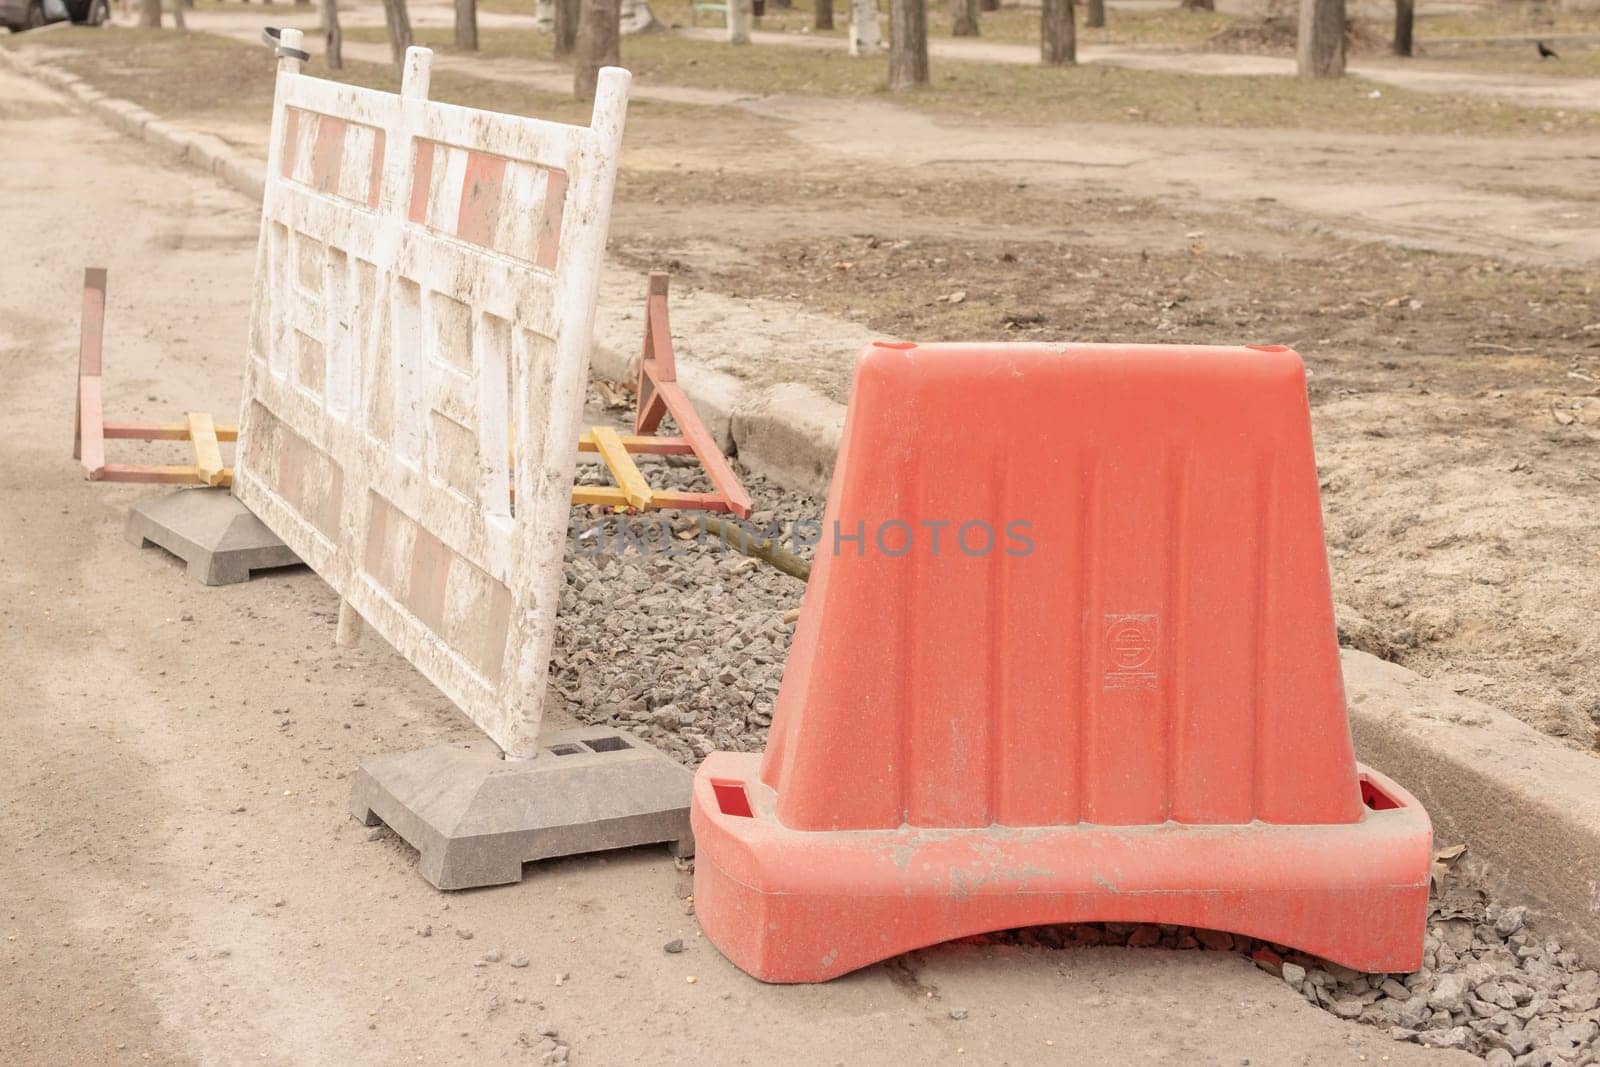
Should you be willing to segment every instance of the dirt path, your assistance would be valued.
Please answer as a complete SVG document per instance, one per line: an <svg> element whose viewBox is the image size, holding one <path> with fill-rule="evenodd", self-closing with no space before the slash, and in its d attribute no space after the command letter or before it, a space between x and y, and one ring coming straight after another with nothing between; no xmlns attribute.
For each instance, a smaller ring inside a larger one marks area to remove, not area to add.
<svg viewBox="0 0 1600 1067"><path fill-rule="evenodd" d="M1447 72L1358 59L1349 64L1349 73L1374 81L1423 92L1478 94L1519 105L1583 110L1600 110L1600 79L1515 76L1466 71ZM1240 76L1295 76L1295 60L1286 57L1086 44L1078 49L1078 62L1181 73ZM1039 60L1037 44L935 37L928 42L932 59L1036 65ZM841 50L848 46L843 37L756 31L750 35L753 45ZM674 31L688 38L710 41L723 40L723 31L709 28L685 28Z"/></svg>
<svg viewBox="0 0 1600 1067"><path fill-rule="evenodd" d="M874 98L766 97L636 81L635 99L732 108L783 123L788 135L828 166L885 162L925 170L932 176L978 173L1063 189L1179 201L1188 207L1246 213L1287 228L1304 227L1427 250L1492 255L1527 263L1573 265L1600 262L1600 211L1595 211L1594 190L1600 187L1600 139L1576 137L1479 140L1465 137L1356 135L1280 129L1254 130L1115 125L1012 126L937 117ZM558 93L570 92L570 74L557 64L532 60L470 58L442 53L435 57L435 69ZM243 39L256 39L261 16L230 13L197 17L197 23ZM377 63L389 62L386 44L346 42L347 57ZM319 52L320 42L308 36L308 49Z"/></svg>
<svg viewBox="0 0 1600 1067"><path fill-rule="evenodd" d="M235 405L256 231L256 207L203 176L168 164L22 79L0 72L0 227L13 253L0 262L0 392L10 419L0 466L0 749L0 838L12 846L0 873L0 1045L10 1063L536 1061L542 1030L552 1029L578 1063L947 1061L962 1050L976 1062L1077 1063L1135 1059L1197 1063L1473 1062L1464 1056L1390 1043L1373 1029L1339 1022L1236 955L949 945L818 988L761 987L733 969L699 939L686 906L690 878L653 850L539 866L517 887L442 897L413 874L414 856L388 837L373 841L346 813L349 771L367 754L470 736L470 727L400 659L384 647L334 651L335 598L313 574L297 570L219 590L193 585L160 553L129 548L119 534L127 502L154 490L83 484L67 452L79 277L86 262L109 266L108 407L127 417L164 417L193 406L225 414ZM527 969L480 961L494 949L531 958ZM666 956L661 944L682 936L685 953ZM52 195L68 174L76 195Z"/></svg>
<svg viewBox="0 0 1600 1067"><path fill-rule="evenodd" d="M1600 79L1518 75L1429 69L1403 63L1357 57L1348 67L1351 74L1374 81L1423 92L1482 95L1518 105L1576 110L1600 110ZM1240 76L1294 76L1296 68L1292 57L1204 52L1155 46L1080 45L1078 62L1180 73ZM930 55L936 59L1035 65L1038 61L1037 45L1002 41L934 37L929 42ZM750 33L753 45L841 50L848 46L845 36L756 31ZM453 26L453 7L440 2L416 2L408 5L415 27ZM506 28L531 29L536 24L532 16L508 12L480 11L480 29ZM340 13L346 26L382 26L382 7L370 4L350 4ZM199 12L189 17L191 27L209 29L231 24L236 13ZM681 27L672 31L691 39L720 43L726 37L723 29L708 27Z"/></svg>

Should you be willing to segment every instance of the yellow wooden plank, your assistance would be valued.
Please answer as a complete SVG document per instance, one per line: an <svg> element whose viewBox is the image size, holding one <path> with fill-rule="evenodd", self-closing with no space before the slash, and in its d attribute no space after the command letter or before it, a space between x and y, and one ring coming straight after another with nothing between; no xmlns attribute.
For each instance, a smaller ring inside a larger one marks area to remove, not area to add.
<svg viewBox="0 0 1600 1067"><path fill-rule="evenodd" d="M125 439L151 441L191 441L190 427L187 423L173 424L154 424L107 422L103 428L104 439ZM236 442L238 432L237 427L230 425L215 425L215 438L220 442Z"/></svg>
<svg viewBox="0 0 1600 1067"><path fill-rule="evenodd" d="M598 426L591 428L590 434L601 457L611 472L629 505L641 509L650 508L652 495L651 488L627 451L618 433L610 427Z"/></svg>
<svg viewBox="0 0 1600 1067"><path fill-rule="evenodd" d="M576 505L626 506L627 502L622 489L612 486L600 486L578 485L573 488L572 503Z"/></svg>
<svg viewBox="0 0 1600 1067"><path fill-rule="evenodd" d="M224 468L215 427L211 414L202 412L190 412L185 414L195 455L196 466L200 473L201 481L208 485L215 486L221 484Z"/></svg>

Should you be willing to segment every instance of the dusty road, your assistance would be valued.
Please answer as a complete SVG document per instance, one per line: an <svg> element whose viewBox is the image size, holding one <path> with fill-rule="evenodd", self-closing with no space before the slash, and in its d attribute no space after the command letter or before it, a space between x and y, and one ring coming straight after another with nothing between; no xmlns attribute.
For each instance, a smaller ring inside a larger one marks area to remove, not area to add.
<svg viewBox="0 0 1600 1067"><path fill-rule="evenodd" d="M119 536L126 503L149 490L83 484L68 453L79 278L85 263L109 266L108 409L127 418L235 408L255 237L255 205L190 170L175 168L12 74L0 76L0 399L8 415L0 457L0 747L0 1055L7 1063L436 1062L451 1056L537 1062L542 1030L552 1030L576 1063L950 1061L962 1053L973 1062L1410 1063L1469 1059L1397 1044L1311 1007L1285 985L1230 953L939 947L816 989L761 987L728 965L698 937L686 904L691 878L654 850L531 867L521 886L443 897L414 875L414 856L388 836L374 841L346 813L349 773L365 754L468 736L471 728L389 649L334 650L335 597L305 570L212 591L189 582L168 558L128 547ZM662 943L681 936L687 951L667 956Z"/></svg>

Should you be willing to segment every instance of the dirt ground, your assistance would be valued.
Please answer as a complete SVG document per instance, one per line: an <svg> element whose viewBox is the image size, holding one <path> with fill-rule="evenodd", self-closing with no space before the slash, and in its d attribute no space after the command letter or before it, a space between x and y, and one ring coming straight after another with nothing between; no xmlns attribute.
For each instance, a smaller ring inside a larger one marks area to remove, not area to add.
<svg viewBox="0 0 1600 1067"><path fill-rule="evenodd" d="M1054 949L1003 944L954 945L909 956L823 987L762 987L701 942L688 907L690 877L653 849L537 866L520 886L443 897L414 875L414 854L385 833L370 837L346 812L350 772L364 755L470 736L471 728L405 663L381 645L334 649L335 598L312 573L295 569L222 590L191 584L161 552L134 550L120 539L127 502L158 490L83 484L67 452L81 264L109 266L108 409L127 417L153 417L192 407L225 413L238 397L236 353L243 343L257 209L210 179L172 165L11 74L0 74L0 227L14 253L0 263L0 388L10 423L0 459L0 752L0 837L9 847L0 875L0 1051L8 1063L431 1062L463 1057L534 1063L547 1030L581 1063L842 1063L906 1058L1023 1064L1127 1061L1217 1063L1469 1062L1465 1056L1401 1045L1310 1006L1288 986L1229 953ZM75 195L38 197L70 173ZM681 955L661 950L674 937L688 942Z"/></svg>
<svg viewBox="0 0 1600 1067"><path fill-rule="evenodd" d="M254 206L206 178L170 164L15 76L0 73L0 229L13 253L0 262L0 390L11 419L0 460L0 750L0 833L18 857L0 873L1 1046L15 1062L430 1061L445 1056L530 1057L551 1026L579 1062L836 1062L965 1054L984 1062L1414 1062L1428 1054L1314 1010L1284 985L1230 955L948 945L813 991L756 986L696 939L687 875L649 851L538 866L521 887L441 897L414 876L410 851L347 817L348 775L362 756L472 734L447 703L387 648L332 649L336 600L312 574L294 571L221 591L188 584L159 552L134 553L119 537L125 507L142 490L81 484L66 451L80 268L93 261L111 267L110 407L131 419L235 405L255 234ZM1573 136L1525 139L1333 137L1302 131L1066 127L975 131L873 101L844 106L791 96L709 108L649 101L635 106L613 225L612 256L625 267L671 267L676 285L852 321L901 338L1287 342L1307 357L1334 584L1346 640L1452 684L1591 751L1600 736L1600 580L1592 550L1600 518L1600 313L1594 305L1600 222L1592 208L1600 142ZM750 353L751 380L804 380L843 401L850 352ZM254 148L255 89L240 80L234 140ZM527 969L477 962L491 948L532 957ZM680 936L690 951L669 957L660 945Z"/></svg>

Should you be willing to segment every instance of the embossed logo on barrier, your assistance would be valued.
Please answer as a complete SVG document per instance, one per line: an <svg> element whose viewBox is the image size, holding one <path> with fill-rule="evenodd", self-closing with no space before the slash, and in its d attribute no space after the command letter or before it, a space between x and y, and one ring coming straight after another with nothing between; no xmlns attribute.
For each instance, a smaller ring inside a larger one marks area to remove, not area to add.
<svg viewBox="0 0 1600 1067"><path fill-rule="evenodd" d="M1159 645L1159 617L1154 614L1106 614L1105 647L1106 667L1103 678L1103 688L1107 690L1154 689L1157 683L1157 653Z"/></svg>

